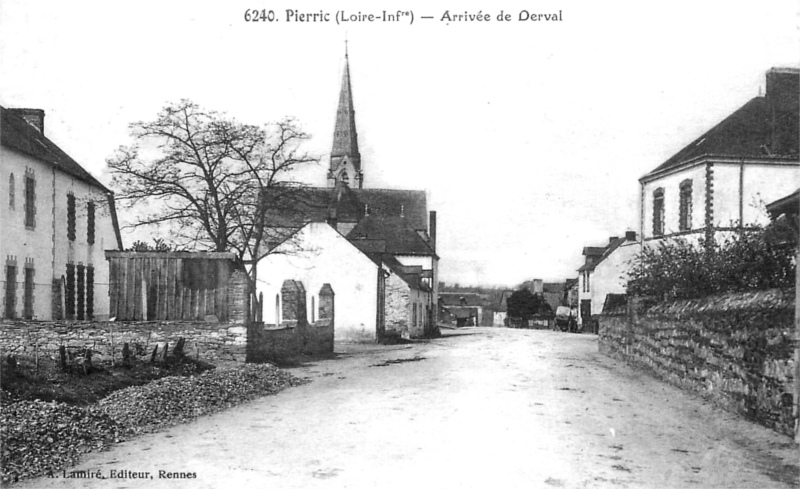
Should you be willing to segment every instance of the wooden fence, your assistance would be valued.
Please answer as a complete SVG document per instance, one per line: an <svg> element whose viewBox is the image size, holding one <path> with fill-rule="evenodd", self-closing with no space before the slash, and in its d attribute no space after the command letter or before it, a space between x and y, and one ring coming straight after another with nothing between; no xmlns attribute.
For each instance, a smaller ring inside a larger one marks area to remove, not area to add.
<svg viewBox="0 0 800 489"><path fill-rule="evenodd" d="M106 251L106 258L109 262L110 272L110 317L120 321L185 320L203 320L212 314L221 322L228 321L228 282L233 271L234 255L230 253L176 252L146 252Z"/></svg>

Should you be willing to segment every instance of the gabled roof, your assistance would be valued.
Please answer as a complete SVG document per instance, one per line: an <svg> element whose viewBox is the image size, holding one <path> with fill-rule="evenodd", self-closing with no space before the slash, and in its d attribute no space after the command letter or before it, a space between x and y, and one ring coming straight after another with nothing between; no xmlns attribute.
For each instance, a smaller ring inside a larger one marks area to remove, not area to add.
<svg viewBox="0 0 800 489"><path fill-rule="evenodd" d="M767 211L772 219L774 219L782 214L792 214L797 215L800 210L800 188L794 192L773 202L766 205Z"/></svg>
<svg viewBox="0 0 800 489"><path fill-rule="evenodd" d="M300 227L308 222L321 222L333 218L340 222L358 223L366 214L389 217L405 217L408 228L428 231L426 191L378 189L352 189L345 185L339 183L333 187L268 188L263 191L262 196L267 207L265 222L266 227Z"/></svg>
<svg viewBox="0 0 800 489"><path fill-rule="evenodd" d="M347 239L353 242L361 239L372 240L384 240L386 244L385 252L397 255L427 255L436 256L427 242L414 230L410 226L407 219L397 216L388 216L369 215L360 221L347 235Z"/></svg>
<svg viewBox="0 0 800 489"><path fill-rule="evenodd" d="M639 180L643 181L694 160L704 157L727 157L755 159L797 161L800 138L797 131L800 114L798 103L797 88L798 70L787 68L774 68L767 73L767 94L752 99L652 171Z"/></svg>
<svg viewBox="0 0 800 489"><path fill-rule="evenodd" d="M422 190L411 190L377 189L349 189L358 201L367 207L371 215L375 215L391 217L404 217L409 227L415 230L428 230L428 214L426 198L426 192Z"/></svg>
<svg viewBox="0 0 800 489"><path fill-rule="evenodd" d="M2 145L15 150L42 161L53 165L60 170L77 178L108 193L108 189L41 132L11 110L0 106L0 141Z"/></svg>
<svg viewBox="0 0 800 489"><path fill-rule="evenodd" d="M578 269L578 272L588 271L592 271L606 258L620 246L628 240L624 237L619 238L615 238L605 247L590 247L584 248L584 255L587 255L586 250L593 250L592 256L596 257L597 255L596 251L601 250L599 258L586 263Z"/></svg>
<svg viewBox="0 0 800 489"><path fill-rule="evenodd" d="M605 252L606 248L607 247L584 247L583 250L582 254L586 256L600 256Z"/></svg>

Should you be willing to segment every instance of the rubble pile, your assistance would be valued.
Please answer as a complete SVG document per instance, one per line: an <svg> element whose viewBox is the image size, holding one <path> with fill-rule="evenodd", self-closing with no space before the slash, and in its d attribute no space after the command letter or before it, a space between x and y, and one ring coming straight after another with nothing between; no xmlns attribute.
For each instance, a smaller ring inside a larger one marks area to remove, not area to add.
<svg viewBox="0 0 800 489"><path fill-rule="evenodd" d="M190 421L199 416L215 412L257 397L276 393L286 387L306 382L267 364L249 364L242 367L212 370L190 377L165 377L145 385L126 388L115 392L93 405L86 407L71 406L60 402L26 401L11 402L0 407L0 476L3 482L12 482L27 478L56 473L76 463L81 454L106 448L110 445L140 433L156 431L161 428Z"/></svg>

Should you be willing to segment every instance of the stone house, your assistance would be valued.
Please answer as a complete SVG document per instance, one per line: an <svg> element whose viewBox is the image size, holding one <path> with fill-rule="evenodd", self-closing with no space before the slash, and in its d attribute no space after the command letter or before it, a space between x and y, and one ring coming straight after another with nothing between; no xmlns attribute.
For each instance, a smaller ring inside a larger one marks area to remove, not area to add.
<svg viewBox="0 0 800 489"><path fill-rule="evenodd" d="M45 320L72 319L76 320L107 319L109 312L109 274L104 255L105 250L121 250L122 244L112 193L65 152L45 136L44 111L37 109L9 109L0 107L0 174L0 259L4 260L2 283L3 300L0 306L0 317Z"/></svg>
<svg viewBox="0 0 800 489"><path fill-rule="evenodd" d="M585 262L578 270L579 274L577 283L579 312L578 323L582 326L588 323L593 315L601 314L608 294L624 294L627 281L627 272L629 261L641 250L641 244L637 241L635 232L626 232L625 237L610 237L607 245L602 247L585 247L583 251Z"/></svg>
<svg viewBox="0 0 800 489"><path fill-rule="evenodd" d="M754 98L639 180L641 191L640 235L647 244L667 238L679 236L694 240L740 229L749 225L768 222L762 206L797 189L800 163L798 152L798 121L800 110L798 99L800 70L788 68L773 68L766 73L766 94Z"/></svg>

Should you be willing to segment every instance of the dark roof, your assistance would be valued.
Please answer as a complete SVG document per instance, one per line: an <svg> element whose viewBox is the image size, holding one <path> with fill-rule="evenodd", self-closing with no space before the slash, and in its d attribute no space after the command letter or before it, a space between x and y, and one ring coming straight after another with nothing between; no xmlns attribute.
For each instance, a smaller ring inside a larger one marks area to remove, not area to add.
<svg viewBox="0 0 800 489"><path fill-rule="evenodd" d="M583 250L582 254L588 256L600 256L605 252L606 248L607 247L584 247Z"/></svg>
<svg viewBox="0 0 800 489"><path fill-rule="evenodd" d="M567 279L565 283L565 289L570 289L578 285L578 281L577 277L572 279Z"/></svg>
<svg viewBox="0 0 800 489"><path fill-rule="evenodd" d="M108 189L42 133L23 118L14 113L12 109L8 109L0 106L0 141L3 145L45 162L52 164L58 169L102 190L109 193Z"/></svg>
<svg viewBox="0 0 800 489"><path fill-rule="evenodd" d="M386 244L385 252L393 254L424 255L436 255L429 245L411 226L407 219L397 216L390 217L375 215L369 215L360 221L347 235L348 240L355 243L358 239L377 240L385 240Z"/></svg>
<svg viewBox="0 0 800 489"><path fill-rule="evenodd" d="M425 191L377 189L352 189L342 184L338 184L334 187L306 187L265 189L262 194L268 210L265 219L267 227L300 227L308 222L320 222L334 218L339 222L358 222L367 214L388 217L401 217L401 212L411 230L428 230L426 196Z"/></svg>
<svg viewBox="0 0 800 489"><path fill-rule="evenodd" d="M370 214L391 217L403 216L411 229L418 230L428 230L428 213L425 191L415 190L373 189L349 189L354 195L357 200L367 206Z"/></svg>
<svg viewBox="0 0 800 489"><path fill-rule="evenodd" d="M800 113L797 95L797 80L800 75L797 70L774 68L767 73L767 91L766 96L755 97L642 178L641 181L701 157L743 157L765 159L785 159L796 162L800 143L800 137L797 130Z"/></svg>
<svg viewBox="0 0 800 489"><path fill-rule="evenodd" d="M587 255L586 250L593 250L592 257L596 257L597 255L596 251L601 249L599 259L588 261L578 269L578 272L589 271L593 271L599 263L600 263L612 253L620 246L628 240L624 237L620 238L615 238L605 247L590 247L584 248L584 255Z"/></svg>
<svg viewBox="0 0 800 489"><path fill-rule="evenodd" d="M336 219L341 222L357 222L364 216L364 205L358 201L345 185L338 184L334 187L280 187L263 189L261 196L266 207L265 222L266 227L287 227L298 228L309 222L324 222L332 218Z"/></svg>
<svg viewBox="0 0 800 489"><path fill-rule="evenodd" d="M468 306L446 306L444 309L458 319L468 319L472 317L477 317L477 308Z"/></svg>
<svg viewBox="0 0 800 489"><path fill-rule="evenodd" d="M453 293L439 292L439 301L445 306L470 306L475 307L483 305L483 299L479 294L473 293Z"/></svg>
<svg viewBox="0 0 800 489"><path fill-rule="evenodd" d="M774 219L782 214L792 214L797 215L800 210L800 188L794 192L773 202L766 205L766 208L771 218Z"/></svg>

